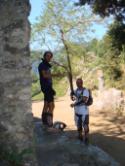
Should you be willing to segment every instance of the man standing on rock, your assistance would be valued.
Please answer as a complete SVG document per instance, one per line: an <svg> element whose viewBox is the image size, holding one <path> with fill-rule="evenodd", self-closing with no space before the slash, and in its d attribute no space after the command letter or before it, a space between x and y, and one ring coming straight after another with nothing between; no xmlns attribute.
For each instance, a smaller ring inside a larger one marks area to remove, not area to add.
<svg viewBox="0 0 125 166"><path fill-rule="evenodd" d="M44 104L42 114L42 120L43 124L47 125L48 127L52 127L53 125L53 119L54 103L54 97L56 93L55 92L55 91L52 86L52 81L51 66L49 62L52 60L53 56L52 52L48 51L46 51L43 56L42 62L40 63L38 68L40 79L40 81L41 89L44 95Z"/></svg>
<svg viewBox="0 0 125 166"><path fill-rule="evenodd" d="M76 101L75 103L71 104L71 107L74 107L75 113L75 120L79 136L78 134L78 136L80 140L83 140L83 131L84 129L85 136L84 140L86 145L88 145L89 141L89 113L87 104L89 97L89 90L87 90L87 89L83 87L83 80L80 78L79 77L76 81L77 89L73 92L75 93L71 95L71 99Z"/></svg>

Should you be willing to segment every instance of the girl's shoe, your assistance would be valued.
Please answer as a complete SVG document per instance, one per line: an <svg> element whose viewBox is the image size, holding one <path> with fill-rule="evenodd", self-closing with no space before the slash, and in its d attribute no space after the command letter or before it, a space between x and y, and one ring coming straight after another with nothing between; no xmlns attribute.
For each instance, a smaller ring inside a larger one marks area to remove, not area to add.
<svg viewBox="0 0 125 166"><path fill-rule="evenodd" d="M84 142L87 147L89 144L89 138L85 138Z"/></svg>

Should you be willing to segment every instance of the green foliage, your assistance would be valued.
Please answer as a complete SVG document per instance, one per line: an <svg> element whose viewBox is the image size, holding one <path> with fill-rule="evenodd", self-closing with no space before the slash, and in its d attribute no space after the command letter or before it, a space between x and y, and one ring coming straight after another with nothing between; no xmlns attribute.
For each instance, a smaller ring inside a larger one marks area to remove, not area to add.
<svg viewBox="0 0 125 166"><path fill-rule="evenodd" d="M63 55L63 60L59 59L59 62L61 62L63 66L66 66L70 79L70 88L72 89L71 79L72 79L71 73L73 68L73 75L76 76L79 72L79 67L77 67L77 58L78 60L82 57L84 62L85 60L85 50L83 46L85 42L86 34L92 30L90 30L90 26L97 20L90 10L90 12L87 12L88 9L86 7L82 7L74 6L74 2L65 0L61 1L53 0L46 0L46 7L43 13L39 18L36 24L33 25L33 39L40 41L41 41L42 45L43 45L50 49L54 49L54 51L56 55L56 57L58 56L56 53L57 52L61 50L61 54ZM66 75L64 69L54 68L54 71L56 71L61 75ZM71 70L71 65L69 64L74 64L72 69Z"/></svg>
<svg viewBox="0 0 125 166"><path fill-rule="evenodd" d="M31 149L25 149L20 152L18 152L18 151L14 149L10 149L5 146L7 145L1 144L0 147L0 160L3 161L7 162L9 166L22 166L24 161L24 158L27 156L31 155L33 153Z"/></svg>
<svg viewBox="0 0 125 166"><path fill-rule="evenodd" d="M124 49L125 41L125 31L124 22L122 22L120 18L122 14L121 9L123 9L125 4L121 1L105 1L99 1L93 0L87 1L81 0L81 4L83 5L87 3L92 6L94 12L99 14L104 17L113 14L117 17L116 21L109 28L108 32L105 36L101 41L94 39L90 42L86 43L84 39L87 35L87 32L91 25L95 20L91 12L87 12L84 6L80 7L78 6L74 6L73 2L65 0L64 1L50 0L46 0L46 7L43 13L39 18L37 22L33 27L33 37L36 41L38 40L48 48L51 48L51 45L53 45L54 53L54 59L60 63L68 68L67 55L69 55L71 62L72 66L72 70L74 78L81 76L85 78L86 84L90 87L97 87L97 81L98 83L96 72L98 69L102 69L104 73L106 84L109 87L124 88L124 79L125 71L124 67L125 61L125 53ZM57 73L61 76L58 78L54 76L54 87L57 92L57 96L61 96L65 94L64 91L66 85L67 88L67 84L60 82L63 82L67 74L65 69L61 67L53 65L52 73ZM39 78L33 74L32 96L34 100L42 97L39 86ZM39 51L38 56L35 56L36 52L32 54L32 62L39 61L42 54ZM38 66L38 63L35 64Z"/></svg>
<svg viewBox="0 0 125 166"><path fill-rule="evenodd" d="M124 64L125 66L125 44L123 47L122 53L121 51L119 58L120 56L120 63L123 64L124 68L123 66L124 70L125 68Z"/></svg>
<svg viewBox="0 0 125 166"><path fill-rule="evenodd" d="M125 57L124 48L123 46L123 51L119 53L118 48L113 46L112 37L108 34L100 41L94 40L89 43L88 42L87 50L93 52L94 52L95 58L95 63L93 63L93 67L98 69L102 69L104 73L105 81L106 86L109 87L115 87L121 89L125 89L124 81L125 69L124 64Z"/></svg>
<svg viewBox="0 0 125 166"><path fill-rule="evenodd" d="M108 33L111 38L112 47L116 49L114 50L118 49L119 52L121 52L123 48L123 45L125 45L125 24L119 21L115 21L110 27Z"/></svg>
<svg viewBox="0 0 125 166"><path fill-rule="evenodd" d="M32 79L32 83L36 83L38 80L38 75L36 74L32 71L31 73Z"/></svg>
<svg viewBox="0 0 125 166"><path fill-rule="evenodd" d="M32 101L42 101L43 99L43 93L41 91L38 93L33 95L32 97Z"/></svg>
<svg viewBox="0 0 125 166"><path fill-rule="evenodd" d="M41 92L39 80L38 78L37 81L34 83L32 83L32 97L36 96L37 95Z"/></svg>
<svg viewBox="0 0 125 166"><path fill-rule="evenodd" d="M37 61L41 61L40 60L42 57L42 52L38 51L31 51L31 62L32 64Z"/></svg>
<svg viewBox="0 0 125 166"><path fill-rule="evenodd" d="M99 0L79 0L80 3L78 4L82 5L89 4L92 8L94 13L101 15L103 17L111 15L114 15L115 16L117 20L124 20L125 18L125 1L123 0L101 0L103 1Z"/></svg>
<svg viewBox="0 0 125 166"><path fill-rule="evenodd" d="M55 79L53 83L54 85L53 84L55 91L56 89L56 96L57 98L65 95L67 91L69 86L68 87L68 82L66 78L65 76L65 78L56 80Z"/></svg>
<svg viewBox="0 0 125 166"><path fill-rule="evenodd" d="M94 13L98 14L103 17L104 17L108 16L113 15L115 16L115 20L113 24L110 26L107 34L110 36L111 42L112 43L108 43L112 45L110 48L111 50L111 47L115 50L116 54L120 54L123 48L123 45L125 45L125 21L124 23L125 17L125 1L123 0L113 0L115 1L109 0L100 1L98 0L79 0L80 3L78 4L83 5L87 4L90 5L92 8Z"/></svg>
<svg viewBox="0 0 125 166"><path fill-rule="evenodd" d="M46 2L46 6L45 10L41 16L39 18L36 24L33 25L33 38L35 38L35 42L37 40L42 42L42 46L44 44L47 48L51 49L52 47L51 46L53 45L55 52L62 49L63 48L64 55L67 56L67 51L68 49L68 51L71 56L74 52L72 45L72 43L78 43L83 44L86 36L86 34L90 29L91 24L95 21L95 18L90 11L88 14L86 7L75 7L73 2L65 0L61 1L53 0L47 0ZM67 49L66 51L66 47L67 45Z"/></svg>

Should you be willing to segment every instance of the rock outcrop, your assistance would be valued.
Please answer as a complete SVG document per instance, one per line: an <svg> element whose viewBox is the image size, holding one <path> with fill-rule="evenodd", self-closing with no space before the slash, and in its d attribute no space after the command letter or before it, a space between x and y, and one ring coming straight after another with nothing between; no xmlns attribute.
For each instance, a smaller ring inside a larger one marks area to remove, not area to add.
<svg viewBox="0 0 125 166"><path fill-rule="evenodd" d="M39 165L40 166L120 166L120 164L115 161L107 154L99 148L91 145L87 147L85 145L75 138L75 134L70 131L61 132L47 131L46 128L45 128L41 126L41 122L40 120L35 122L35 130L37 143L37 147L36 147Z"/></svg>
<svg viewBox="0 0 125 166"><path fill-rule="evenodd" d="M30 31L30 25L28 21L28 16L30 12L30 7L29 0L0 0L0 120L1 126L0 134L4 139L0 140L7 145L7 148L15 148L19 151L32 148L33 144L33 117L31 113L31 94L30 96L31 91L30 86L31 88L31 79L30 68L31 70L30 61L30 53L29 49ZM33 165L34 166L36 165L31 161L29 166Z"/></svg>

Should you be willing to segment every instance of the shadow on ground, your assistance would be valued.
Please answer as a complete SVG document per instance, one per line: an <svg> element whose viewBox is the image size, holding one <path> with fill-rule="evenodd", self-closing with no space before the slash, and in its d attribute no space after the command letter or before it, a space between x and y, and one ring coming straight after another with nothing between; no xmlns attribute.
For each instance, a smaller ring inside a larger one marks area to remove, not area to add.
<svg viewBox="0 0 125 166"><path fill-rule="evenodd" d="M94 134L90 134L91 143L94 145L98 146L99 147L109 154L110 155L117 161L122 165L120 166L125 166L125 140L124 140L120 138L118 138L114 136L106 136L102 134L98 133L92 133Z"/></svg>

